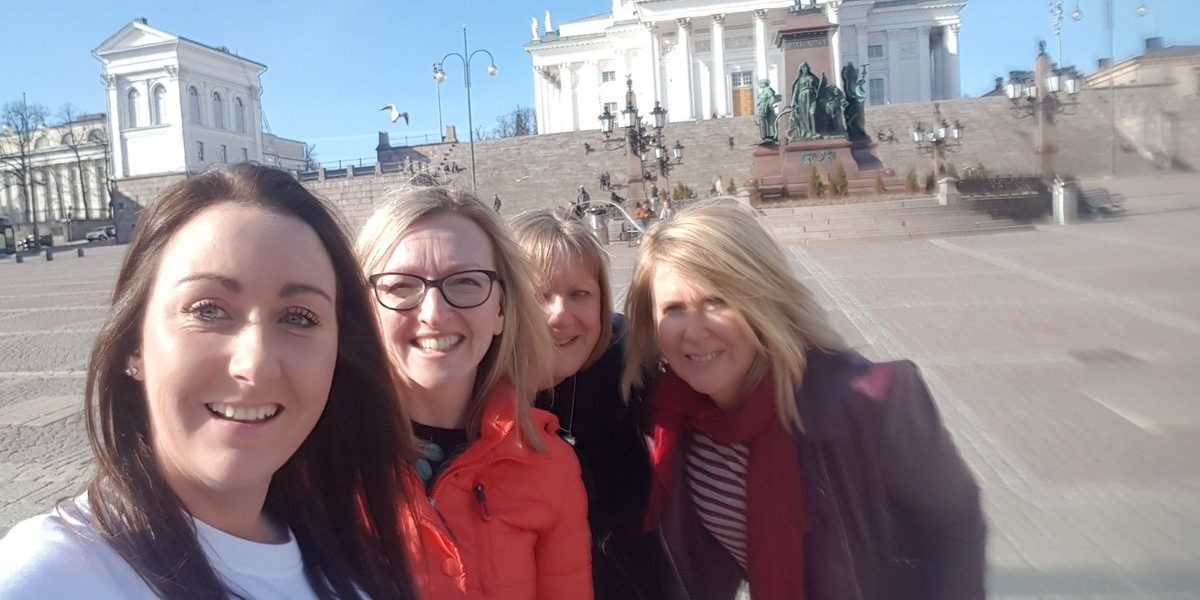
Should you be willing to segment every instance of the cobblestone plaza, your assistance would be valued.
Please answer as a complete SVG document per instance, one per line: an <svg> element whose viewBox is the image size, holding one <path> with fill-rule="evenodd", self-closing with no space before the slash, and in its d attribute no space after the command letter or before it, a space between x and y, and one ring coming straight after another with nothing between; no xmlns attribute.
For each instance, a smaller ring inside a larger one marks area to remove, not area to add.
<svg viewBox="0 0 1200 600"><path fill-rule="evenodd" d="M1200 199L1190 192L1200 180L1195 178L1146 181L1127 196L1128 215L1118 219L997 234L898 241L844 242L788 246L795 272L812 288L836 324L855 346L872 358L908 357L920 366L961 449L982 484L989 523L990 597L1007 599L1200 599L1200 368ZM64 249L49 263L42 256L0 260L0 533L22 518L47 510L56 500L79 492L91 469L81 411L85 362L102 319L125 246L94 246L81 258ZM635 249L613 245L614 293L623 300Z"/></svg>

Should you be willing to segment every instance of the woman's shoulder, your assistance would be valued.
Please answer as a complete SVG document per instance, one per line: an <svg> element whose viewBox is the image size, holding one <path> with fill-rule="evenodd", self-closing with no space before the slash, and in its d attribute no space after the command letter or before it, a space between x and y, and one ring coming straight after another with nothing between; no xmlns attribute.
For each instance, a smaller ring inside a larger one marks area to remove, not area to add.
<svg viewBox="0 0 1200 600"><path fill-rule="evenodd" d="M0 564L5 565L0 575L0 599L46 597L89 597L100 598L137 597L149 591L123 559L101 538L78 499L65 502L53 511L18 523L0 541Z"/></svg>

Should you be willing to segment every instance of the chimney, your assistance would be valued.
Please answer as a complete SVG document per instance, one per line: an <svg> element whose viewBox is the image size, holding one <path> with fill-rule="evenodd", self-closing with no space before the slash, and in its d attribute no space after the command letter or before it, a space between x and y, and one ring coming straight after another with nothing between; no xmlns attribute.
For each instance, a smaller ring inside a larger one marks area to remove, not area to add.
<svg viewBox="0 0 1200 600"><path fill-rule="evenodd" d="M995 77L995 90L1004 90L1004 77Z"/></svg>
<svg viewBox="0 0 1200 600"><path fill-rule="evenodd" d="M1104 70L1108 68L1112 65L1112 58L1100 58L1098 61L1098 70Z"/></svg>
<svg viewBox="0 0 1200 600"><path fill-rule="evenodd" d="M1163 37L1150 37L1145 39L1145 51L1148 53L1161 50L1164 48Z"/></svg>
<svg viewBox="0 0 1200 600"><path fill-rule="evenodd" d="M390 149L391 148L390 141L390 137L388 132L380 131L378 134L378 142L376 150L378 151Z"/></svg>
<svg viewBox="0 0 1200 600"><path fill-rule="evenodd" d="M144 17L142 17L135 19L135 20L145 25L148 25L148 19Z"/></svg>

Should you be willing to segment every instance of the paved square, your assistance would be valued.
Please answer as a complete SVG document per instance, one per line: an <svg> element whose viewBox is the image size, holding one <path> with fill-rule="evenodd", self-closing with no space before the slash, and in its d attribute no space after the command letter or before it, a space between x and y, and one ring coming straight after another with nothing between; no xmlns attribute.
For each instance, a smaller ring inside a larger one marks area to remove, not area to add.
<svg viewBox="0 0 1200 600"><path fill-rule="evenodd" d="M1200 204L1200 198L1179 191L1197 189L1200 177L1159 178L1128 183L1126 218L1002 234L907 241L839 242L788 247L792 264L851 343L872 358L908 357L920 364L947 423L982 484L991 531L989 553L992 599L1200 599L1200 397ZM89 247L83 259L64 251L51 262L32 256L23 264L0 260L0 532L19 519L48 509L56 499L79 492L89 473L89 455L82 427L83 372L95 332L102 321L124 247ZM614 293L619 303L625 298L635 249L612 245Z"/></svg>

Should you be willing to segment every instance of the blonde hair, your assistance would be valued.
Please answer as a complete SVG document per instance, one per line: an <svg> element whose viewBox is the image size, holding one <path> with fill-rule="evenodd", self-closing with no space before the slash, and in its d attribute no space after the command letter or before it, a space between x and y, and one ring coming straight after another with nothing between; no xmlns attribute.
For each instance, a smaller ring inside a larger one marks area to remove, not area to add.
<svg viewBox="0 0 1200 600"><path fill-rule="evenodd" d="M807 288L793 275L784 252L751 212L733 204L699 204L680 211L674 220L657 223L644 235L626 302L626 351L622 387L627 396L635 387L644 387L646 370L653 368L660 355L655 334L655 312L652 286L657 268L666 267L707 293L721 298L730 308L758 353L740 386L744 392L756 384L768 371L773 375L777 413L785 427L803 429L793 396L802 383L806 364L806 349L811 346L828 351L840 351L848 348L840 335L827 322L824 311Z"/></svg>
<svg viewBox="0 0 1200 600"><path fill-rule="evenodd" d="M509 228L494 211L469 192L439 187L426 187L397 190L385 194L381 204L368 219L355 242L356 254L365 275L370 276L387 261L405 231L420 220L446 214L463 217L481 228L491 245L502 291L501 301L502 331L493 341L480 363L468 408L468 433L472 440L477 436L486 398L500 381L509 380L515 392L517 421L526 441L540 452L545 447L533 423L530 411L536 394L551 378L552 348L551 338L533 288L534 274L527 258L513 240ZM408 385L410 380L402 371L398 376Z"/></svg>
<svg viewBox="0 0 1200 600"><path fill-rule="evenodd" d="M522 246L539 274L538 285L545 285L553 276L557 268L571 260L576 260L593 275L599 286L601 328L599 338L581 369L589 367L605 353L613 337L611 327L613 308L608 255L595 237L591 235L579 221L569 218L562 210L542 209L519 214L511 221L516 241Z"/></svg>

